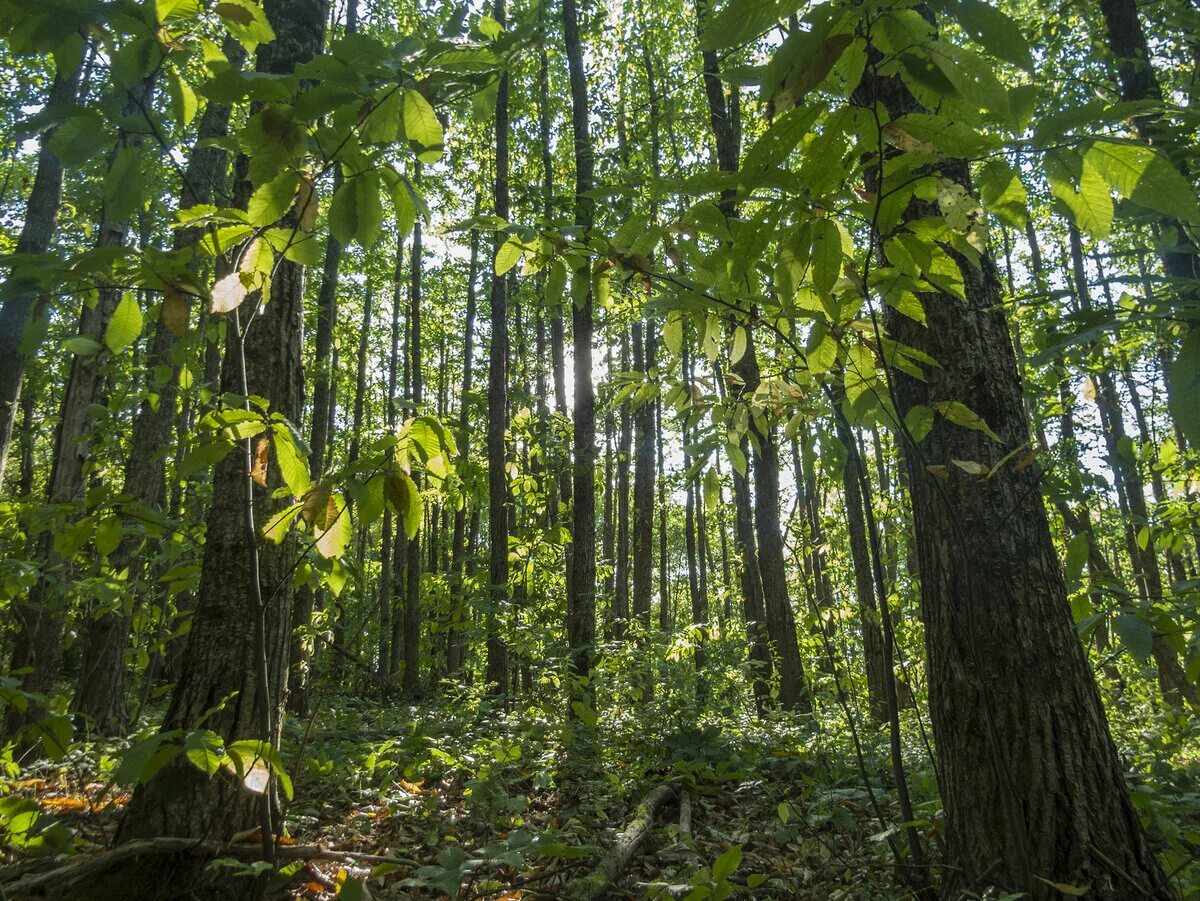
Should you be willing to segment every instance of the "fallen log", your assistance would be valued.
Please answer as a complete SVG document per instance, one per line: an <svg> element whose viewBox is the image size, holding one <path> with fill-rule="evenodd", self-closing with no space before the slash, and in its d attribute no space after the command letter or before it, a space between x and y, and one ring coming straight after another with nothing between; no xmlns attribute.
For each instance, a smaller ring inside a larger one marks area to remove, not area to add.
<svg viewBox="0 0 1200 901"><path fill-rule="evenodd" d="M636 809L633 817L617 837L613 848L593 871L578 884L577 891L573 896L588 901L597 901L606 897L616 882L629 865L652 828L655 818L664 806L676 796L675 787L663 783L651 791L641 802Z"/></svg>
<svg viewBox="0 0 1200 901"><path fill-rule="evenodd" d="M228 844L184 838L162 837L130 842L101 853L78 857L62 866L0 884L0 897L19 898L52 887L57 894L87 879L107 871L121 862L144 856L166 854L186 854L203 857L229 856L253 860L262 856L262 844ZM323 860L347 863L378 864L389 863L412 868L421 866L418 861L405 858L324 848L318 845L281 845L276 848L277 860Z"/></svg>

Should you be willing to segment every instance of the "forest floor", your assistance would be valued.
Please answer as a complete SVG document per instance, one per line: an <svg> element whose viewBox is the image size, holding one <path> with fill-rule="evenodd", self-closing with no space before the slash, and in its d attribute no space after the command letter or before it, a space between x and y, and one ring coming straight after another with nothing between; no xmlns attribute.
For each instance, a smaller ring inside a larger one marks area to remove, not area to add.
<svg viewBox="0 0 1200 901"><path fill-rule="evenodd" d="M475 698L458 705L402 707L341 698L321 704L311 722L288 722L283 754L294 779L294 799L287 809L283 855L297 855L273 895L291 898L419 898L494 899L582 897L594 872L645 795L661 784L672 792L608 896L619 898L900 898L909 894L897 883L889 849L892 829L883 830L854 767L817 765L812 735L801 742L757 726L749 732L727 729L642 730L634 721L600 723L596 757L564 777L561 728L537 704L507 712ZM130 792L112 781L122 744L81 744L56 763L40 762L9 783L12 799L26 798L40 805L43 829L63 830L64 839L44 834L56 868L106 852ZM0 884L50 864L8 853ZM889 823L898 821L885 786L875 788ZM247 862L224 859L217 864L250 873Z"/></svg>
<svg viewBox="0 0 1200 901"><path fill-rule="evenodd" d="M311 720L287 722L283 755L294 781L294 799L287 807L281 857L289 864L268 897L326 899L456 898L462 900L587 897L589 881L647 794L665 784L671 793L607 897L619 898L711 898L886 899L911 897L894 864L892 845L903 851L883 732L859 724L865 766L879 810L866 789L853 745L835 725L796 727L777 716L764 722L725 714L720 725L682 726L643 710L608 710L598 725L599 745L587 762L564 767L562 721L548 702L506 711L484 698L466 697L415 707L345 698L321 699ZM38 859L8 848L0 874L0 890L18 874L71 865L106 852L129 793L113 781L122 743L76 745L61 761L30 766L8 783L7 803L37 802L47 854ZM1135 787L1135 802L1151 809L1152 831L1174 832L1184 845L1200 845L1199 798L1151 781ZM929 854L936 859L940 811L921 741L915 735L907 761L917 824ZM251 876L254 855L243 853L211 864ZM250 849L259 837L246 834L242 849Z"/></svg>

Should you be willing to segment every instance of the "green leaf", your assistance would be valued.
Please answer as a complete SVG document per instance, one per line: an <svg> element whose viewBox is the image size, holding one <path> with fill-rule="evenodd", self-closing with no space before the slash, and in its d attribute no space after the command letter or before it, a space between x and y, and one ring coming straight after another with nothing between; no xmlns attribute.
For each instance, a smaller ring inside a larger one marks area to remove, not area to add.
<svg viewBox="0 0 1200 901"><path fill-rule="evenodd" d="M344 244L357 241L368 250L378 236L382 223L382 206L380 198L380 186L378 174L372 170L367 170L347 179L334 194L329 213L330 230L336 239Z"/></svg>
<svg viewBox="0 0 1200 901"><path fill-rule="evenodd" d="M712 866L712 874L715 881L726 881L736 870L740 864L742 857L742 847L738 845L733 845L719 856Z"/></svg>
<svg viewBox="0 0 1200 901"><path fill-rule="evenodd" d="M748 338L746 330L742 325L735 328L729 362L731 367L736 366L746 353L748 345Z"/></svg>
<svg viewBox="0 0 1200 901"><path fill-rule="evenodd" d="M1016 228L1023 228L1028 216L1027 207L1028 199L1026 190L1017 173L1002 157L996 157L984 164L980 169L978 183L979 194L985 208L1004 222Z"/></svg>
<svg viewBox="0 0 1200 901"><path fill-rule="evenodd" d="M581 701L576 700L572 702L571 706L578 719L585 725L590 728L594 728L598 722L598 714L592 707Z"/></svg>
<svg viewBox="0 0 1200 901"><path fill-rule="evenodd" d="M957 20L967 34L992 55L1011 63L1032 73L1034 67L1032 55L1026 40L1015 22L997 8L982 0L946 0L941 5L945 12Z"/></svg>
<svg viewBox="0 0 1200 901"><path fill-rule="evenodd" d="M105 176L103 186L103 197L106 205L105 211L112 221L121 221L131 218L142 206L143 201L144 185L140 155L137 150L130 146L122 144L118 149Z"/></svg>
<svg viewBox="0 0 1200 901"><path fill-rule="evenodd" d="M1079 229L1097 240L1105 240L1110 233L1113 214L1113 205L1108 186L1096 168L1088 160L1068 156L1064 151L1046 155L1046 171L1051 192L1062 204L1070 218ZM1075 187L1069 174L1068 164L1077 164L1079 188Z"/></svg>
<svg viewBox="0 0 1200 901"><path fill-rule="evenodd" d="M665 346L672 355L677 357L681 355L683 343L683 317L678 311L672 310L668 315L663 327L663 338Z"/></svg>
<svg viewBox="0 0 1200 901"><path fill-rule="evenodd" d="M431 105L419 91L412 89L407 89L404 94L403 111L403 119L406 137L421 146L425 150L417 156L423 162L434 162L441 157L443 142L443 134L442 127Z"/></svg>
<svg viewBox="0 0 1200 901"><path fill-rule="evenodd" d="M173 69L168 69L167 74L167 87L171 99L173 115L177 124L181 127L185 127L193 120L198 108L198 102L194 89Z"/></svg>
<svg viewBox="0 0 1200 901"><path fill-rule="evenodd" d="M1079 581L1088 558L1089 544L1088 535L1082 533L1073 537L1068 543L1066 557L1066 574L1068 582L1075 586Z"/></svg>
<svg viewBox="0 0 1200 901"><path fill-rule="evenodd" d="M813 221L813 236L811 256L813 290L820 295L828 295L841 274L843 262L841 235L835 222L827 217Z"/></svg>
<svg viewBox="0 0 1200 901"><path fill-rule="evenodd" d="M1174 166L1166 157L1145 145L1097 139L1085 153L1084 161L1096 171L1106 184L1116 191L1120 196L1161 214L1185 221L1200 224L1200 205L1195 188Z"/></svg>
<svg viewBox="0 0 1200 901"><path fill-rule="evenodd" d="M979 415L964 404L956 401L943 401L934 404L934 409L950 422L963 427L982 432L999 443L1000 438Z"/></svg>
<svg viewBox="0 0 1200 901"><path fill-rule="evenodd" d="M494 268L496 276L503 276L519 262L523 252L522 243L515 237L510 237L497 250L495 259Z"/></svg>
<svg viewBox="0 0 1200 901"><path fill-rule="evenodd" d="M1193 326L1187 334L1170 372L1168 403L1169 412L1193 447L1200 447L1200 329Z"/></svg>
<svg viewBox="0 0 1200 901"><path fill-rule="evenodd" d="M97 552L106 557L118 548L122 535L122 529L120 517L114 514L110 514L101 518L97 523L93 539Z"/></svg>
<svg viewBox="0 0 1200 901"><path fill-rule="evenodd" d="M298 445L298 439L290 425L285 423L276 423L273 427L276 457L284 482L295 497L304 497L312 486L307 457Z"/></svg>
<svg viewBox="0 0 1200 901"><path fill-rule="evenodd" d="M296 196L298 177L294 171L285 170L274 178L265 182L254 191L248 203L247 212L251 224L257 226L267 226L279 220L293 204Z"/></svg>
<svg viewBox="0 0 1200 901"><path fill-rule="evenodd" d="M1151 655L1153 643L1153 628L1140 617L1130 614L1118 614L1113 621L1113 627L1122 643L1134 658L1141 660L1145 660Z"/></svg>
<svg viewBox="0 0 1200 901"><path fill-rule="evenodd" d="M113 313L105 333L105 344L114 355L120 353L134 343L140 335L143 327L143 316L139 306L131 293L125 293Z"/></svg>
<svg viewBox="0 0 1200 901"><path fill-rule="evenodd" d="M722 50L742 44L758 36L771 27L781 18L796 9L797 3L792 0L730 0L704 24L701 36L701 48L705 50Z"/></svg>
<svg viewBox="0 0 1200 901"><path fill-rule="evenodd" d="M314 534L316 538L316 550L327 559L339 557L343 554L352 534L353 529L350 515L345 502L340 494L333 493L330 498L330 507L323 527L314 524Z"/></svg>
<svg viewBox="0 0 1200 901"><path fill-rule="evenodd" d="M916 442L921 442L932 429L934 422L934 411L926 405L914 405L904 417L904 423L906 428Z"/></svg>

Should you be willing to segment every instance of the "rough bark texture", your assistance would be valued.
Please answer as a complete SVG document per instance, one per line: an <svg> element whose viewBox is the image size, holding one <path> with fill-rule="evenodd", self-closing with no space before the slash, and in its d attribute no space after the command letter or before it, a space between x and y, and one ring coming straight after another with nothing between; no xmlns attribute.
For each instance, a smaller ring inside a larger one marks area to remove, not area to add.
<svg viewBox="0 0 1200 901"><path fill-rule="evenodd" d="M3 484L27 356L21 352L22 337L35 305L36 292L23 291L6 298L0 306L0 489ZM24 220L15 253L33 255L45 253L50 245L62 196L63 166L48 147L51 131L42 138L33 184L27 201ZM73 72L56 74L46 99L49 106L70 104L74 100L78 87L80 72L77 66Z"/></svg>
<svg viewBox="0 0 1200 901"><path fill-rule="evenodd" d="M497 620L508 603L510 503L506 465L505 433L507 428L508 332L506 280L504 276L493 274L491 281L490 308L491 337L489 359L487 431L489 564L489 583L492 608L488 617L486 681L503 693L506 687L507 649L498 629ZM493 198L495 214L506 221L509 215L509 142L508 111L509 79L507 73L501 76L497 92L495 134L496 146L496 169ZM502 25L505 21L505 0L494 0L493 17ZM496 238L497 251L505 237L499 233Z"/></svg>
<svg viewBox="0 0 1200 901"><path fill-rule="evenodd" d="M926 328L888 308L884 321L893 338L927 353L942 365L926 368L926 382L892 371L893 395L901 418L915 406L958 400L984 418L1001 440L938 418L924 442L905 450L915 525L929 680L930 711L936 743L946 821L945 894L992 884L1047 899L1061 897L1057 889L1035 877L1090 888L1089 897L1123 899L1137 893L1130 881L1158 898L1170 895L1127 794L1099 695L1067 606L1064 582L1039 493L1040 467L1007 465L983 481L952 465L953 459L993 464L1029 439L1018 373L992 261L984 256L981 270L960 259L967 301L940 293L923 295ZM854 95L859 106L883 105L892 119L918 107L902 82L868 73ZM968 185L966 164L945 160L942 175ZM914 200L904 218L936 215L936 207ZM945 466L945 479L925 467Z"/></svg>
<svg viewBox="0 0 1200 901"><path fill-rule="evenodd" d="M595 580L596 576L595 541L595 395L592 376L593 300L590 289L572 308L574 362L574 434L573 523L571 541L571 578L568 593L567 629L573 676L581 679L590 676L595 639ZM585 235L590 232L594 219L594 200L588 195L594 186L594 158L589 126L589 104L576 0L563 0L562 13L570 83L575 169L575 223ZM572 694L579 692L573 685Z"/></svg>
<svg viewBox="0 0 1200 901"><path fill-rule="evenodd" d="M129 724L125 701L125 651L130 639L131 614L123 607L88 621L85 632L83 661L73 708L83 727L102 734L119 734ZM165 513L166 498L165 461L177 412L178 384L175 375L155 391L158 403L153 405L148 397L141 402L133 426L130 454L123 475L123 491L134 505ZM231 109L228 104L210 103L202 116L197 133L197 143L184 173L179 205L181 210L212 201L226 181L227 155L223 148L205 145L205 141L227 135ZM134 522L135 530L128 532L108 561L115 572L129 568L129 585L136 585L145 574L138 552L143 539ZM160 314L143 367L147 372L159 365L170 366L177 337L167 326L166 318ZM240 43L230 38L221 47L233 68L241 68L246 54ZM194 229L177 230L174 245L177 250L193 245L200 235Z"/></svg>
<svg viewBox="0 0 1200 901"><path fill-rule="evenodd" d="M291 604L291 569L297 549L294 533L278 545L247 535L244 504L245 459L235 451L217 466L196 610L181 672L162 729L191 729L214 707L204 724L228 741L262 737L264 713L277 727L286 673ZM226 839L256 823L257 800L223 772L211 778L181 756L135 792L121 824L118 842L159 835ZM244 341L245 376L250 392L267 398L272 409L297 422L302 412L302 342L303 266L283 260L274 275L270 302L260 310ZM278 37L258 50L258 70L282 74L321 51L328 9L322 0L267 0L265 11ZM266 712L257 682L253 623L257 615L256 597L260 591L266 605L265 628L268 692ZM270 497L282 480L273 459L266 488L254 487L254 519L263 523L287 501ZM232 328L222 374L222 388L241 393L240 349L236 345L236 329ZM150 894L173 879L176 860L137 873ZM251 539L258 545L259 585L251 584ZM243 203L249 193L243 183L236 192ZM229 314L246 316L248 308Z"/></svg>
<svg viewBox="0 0 1200 901"><path fill-rule="evenodd" d="M51 503L64 505L79 502L84 486L85 468L92 454L86 437L93 422L93 407L101 398L103 367L112 357L103 344L104 334L123 293L119 287L107 286L98 289L98 301L92 306L84 303L79 318L79 335L92 341L102 349L91 355L74 355L60 407L47 500ZM31 669L21 682L25 692L49 693L61 666L67 599L53 588L70 562L61 558L55 548L53 530L40 535L38 557L42 563L42 573L24 602L13 606L17 627L11 670ZM98 249L123 247L130 229L130 221L113 218L107 204L102 206L97 241ZM36 719L41 707L33 704L25 713L9 706L6 717L6 731L10 736L26 722ZM154 80L150 76L131 89L126 114L132 116L140 104L149 102ZM141 133L123 131L109 158L110 166L122 150L136 151L142 142Z"/></svg>

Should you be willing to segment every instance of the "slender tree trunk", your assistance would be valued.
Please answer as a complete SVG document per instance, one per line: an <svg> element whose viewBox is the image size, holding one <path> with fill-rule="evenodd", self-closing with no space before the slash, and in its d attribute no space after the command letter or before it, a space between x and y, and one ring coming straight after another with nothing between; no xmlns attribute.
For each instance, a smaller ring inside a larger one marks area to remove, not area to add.
<svg viewBox="0 0 1200 901"><path fill-rule="evenodd" d="M587 286L572 308L574 367L574 435L573 524L571 540L571 578L568 593L567 627L572 673L571 696L586 705L592 693L578 682L590 677L595 639L595 584L596 570L595 547L595 396L592 373L593 301L587 264L581 262L582 271L576 275L586 280ZM575 170L575 222L586 241L594 223L594 201L590 195L594 185L594 158L589 122L590 108L576 0L562 0L563 26L570 84Z"/></svg>
<svg viewBox="0 0 1200 901"><path fill-rule="evenodd" d="M0 488L2 488L28 350L22 346L27 326L33 314L36 298L35 292L23 291L5 296L0 306ZM17 255L37 255L47 252L51 242L62 197L63 165L48 146L53 130L42 136L33 183L26 205L24 220L16 248ZM79 86L80 70L79 66L69 72L56 72L46 99L47 106L68 105L74 101Z"/></svg>
<svg viewBox="0 0 1200 901"><path fill-rule="evenodd" d="M619 639L624 637L630 614L630 516L629 497L633 423L628 401L622 404L619 416L619 435L617 447L616 480L616 536L615 559L615 588L613 596L613 636ZM629 339L628 329L623 329L621 336L620 362L622 371L628 371L630 364Z"/></svg>
<svg viewBox="0 0 1200 901"><path fill-rule="evenodd" d="M420 632L421 628L420 589L421 575L420 532L406 541L405 592L403 619L403 651L404 669L401 686L404 697L413 698L418 694L420 685ZM414 415L420 415L423 399L423 383L421 319L423 260L422 222L418 215L413 231L409 331L410 398ZM416 178L420 178L420 163L416 163Z"/></svg>
<svg viewBox="0 0 1200 901"><path fill-rule="evenodd" d="M631 550L632 560L632 616L642 630L648 632L650 628L651 598L653 571L654 512L655 500L654 405L646 400L636 411L634 419L635 437L635 460L633 516ZM633 324L633 357L634 369L647 379L655 365L656 343L653 322L648 320L643 336L643 321L639 317Z"/></svg>
<svg viewBox="0 0 1200 901"><path fill-rule="evenodd" d="M118 286L101 286L95 306L84 304L79 317L79 335L94 342L99 350L91 355L74 355L60 407L47 500L54 505L76 503L85 487L85 468L91 454L84 439L93 422L95 405L101 397L103 366L112 356L103 346L104 333L123 293ZM70 564L55 551L53 531L46 531L39 540L38 553L43 569L25 601L14 605L13 614L17 626L11 670L30 669L22 681L22 690L44 694L50 691L61 667L66 613L65 605L52 596L52 583ZM107 203L101 209L97 249L109 249L124 246L131 223L113 217ZM42 708L35 705L25 712L9 705L5 718L6 732L10 737L25 723L36 719ZM142 143L142 133L122 131L108 161L111 167L122 153L137 153ZM131 89L125 115L134 116L140 104L148 103L153 89L152 76ZM5 420L10 419L10 411L4 410ZM20 373L15 383L19 390ZM10 402L18 401L15 392Z"/></svg>
<svg viewBox="0 0 1200 901"><path fill-rule="evenodd" d="M489 583L490 607L488 617L487 656L485 681L501 694L506 693L508 660L507 647L500 633L498 618L505 609L509 598L509 533L510 500L506 466L506 452L508 355L507 286L505 276L493 274L491 281L490 310L491 339L489 353L487 440L488 483ZM493 200L495 215L507 220L509 213L509 126L508 122L509 78L506 72L501 75L497 93L495 134L496 146L495 166L496 170ZM494 0L493 17L502 25L506 22L505 0ZM498 234L494 245L497 252L505 236Z"/></svg>
<svg viewBox="0 0 1200 901"><path fill-rule="evenodd" d="M84 659L72 708L84 727L105 734L121 733L129 723L125 700L125 650L130 640L131 616L124 604L116 610L88 621L84 641ZM124 473L122 493L134 503L160 512L166 507L165 458L177 412L178 383L174 376L156 390L157 404L143 399L133 424L130 453ZM227 134L231 110L228 104L210 103L201 119L197 134L197 145L185 170L180 195L180 210L211 202L226 184L227 161L224 149L206 143ZM116 573L129 568L128 584L136 585L144 575L144 567L137 552L144 538L138 530L126 534L108 562ZM177 336L160 310L148 357L139 367L147 371L157 366L171 366ZM241 68L246 54L239 42L228 38L221 47L233 69ZM200 236L195 229L177 230L174 245L177 251L193 245Z"/></svg>
<svg viewBox="0 0 1200 901"><path fill-rule="evenodd" d="M461 508L455 510L452 539L452 559L453 577L459 589L451 594L450 625L447 654L447 673L452 677L459 673L465 661L465 638L463 631L465 612L462 600L465 590L466 562L465 547L468 503L464 502ZM472 389L476 310L476 283L478 266L479 232L472 229L467 281L466 318L464 329L463 373L460 401L458 431L459 465L469 463L471 430L469 424L467 399ZM476 215L480 207L480 198L477 194L475 205Z"/></svg>
<svg viewBox="0 0 1200 901"><path fill-rule="evenodd" d="M1127 508L1128 548L1132 567L1140 582L1150 604L1162 603L1163 598L1163 581L1158 559L1152 542L1143 544L1136 539L1137 530L1150 524L1143 478L1135 462L1128 459L1121 448L1128 443L1121 403L1112 374L1102 368L1096 375L1097 392L1096 399L1103 415L1105 440L1109 464L1119 491L1123 494ZM1155 629L1152 641L1152 655L1157 666L1159 686L1165 700L1175 705L1186 702L1194 707L1200 702L1200 698L1179 661L1177 652L1160 630ZM1072 225L1068 229L1071 262L1075 291L1082 310L1090 311L1092 306L1084 264L1081 237L1077 229Z"/></svg>

